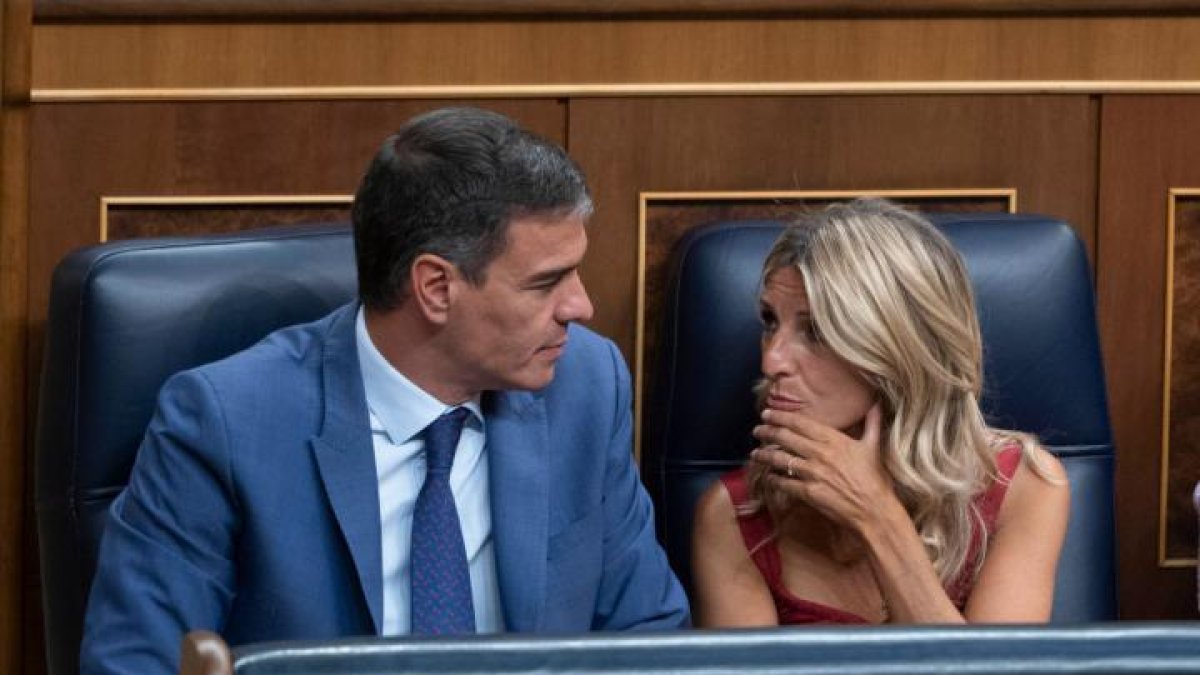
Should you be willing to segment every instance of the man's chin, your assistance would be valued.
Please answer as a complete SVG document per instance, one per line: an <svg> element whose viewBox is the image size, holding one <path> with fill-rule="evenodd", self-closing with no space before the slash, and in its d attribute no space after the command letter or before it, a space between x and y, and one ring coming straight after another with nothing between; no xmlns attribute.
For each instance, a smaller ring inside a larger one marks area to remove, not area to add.
<svg viewBox="0 0 1200 675"><path fill-rule="evenodd" d="M513 378L503 389L513 390L536 391L544 388L549 385L553 381L555 373L555 364L548 364L521 374L518 378Z"/></svg>

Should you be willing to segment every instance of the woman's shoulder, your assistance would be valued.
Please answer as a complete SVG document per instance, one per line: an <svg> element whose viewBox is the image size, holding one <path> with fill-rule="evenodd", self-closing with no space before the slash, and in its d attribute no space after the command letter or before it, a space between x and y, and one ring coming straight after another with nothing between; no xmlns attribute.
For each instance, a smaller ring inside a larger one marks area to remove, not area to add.
<svg viewBox="0 0 1200 675"><path fill-rule="evenodd" d="M1061 461L1052 453L1044 448L1034 437L1021 434L1002 433L994 436L992 442L995 454L996 468L1000 478L1008 482L1016 480L1018 476L1030 473L1048 483L1065 483L1067 476Z"/></svg>
<svg viewBox="0 0 1200 675"><path fill-rule="evenodd" d="M992 430L989 441L992 454L996 467L996 477L1006 484L1012 481L1019 474L1030 470L1039 477L1052 483L1067 479L1067 472L1058 458L1038 442L1036 437L1018 432Z"/></svg>
<svg viewBox="0 0 1200 675"><path fill-rule="evenodd" d="M997 468L1002 480L1007 483L1007 493L1000 508L998 524L1002 526L1005 521L1015 517L1023 517L1031 512L1047 509L1053 511L1069 509L1069 484L1067 475L1062 463L1056 456L1034 441L1023 442L1011 438L997 453Z"/></svg>
<svg viewBox="0 0 1200 675"><path fill-rule="evenodd" d="M695 509L695 517L698 525L702 520L708 521L713 520L724 522L733 520L739 505L744 503L747 491L745 469L740 468L721 475L718 480L713 481L701 495L697 501Z"/></svg>
<svg viewBox="0 0 1200 675"><path fill-rule="evenodd" d="M742 564L748 556L744 540L744 524L740 518L737 503L727 486L727 480L731 478L737 479L736 472L730 472L712 483L700 496L695 505L692 537L693 559L694 565L698 555L711 560L723 560L727 565Z"/></svg>

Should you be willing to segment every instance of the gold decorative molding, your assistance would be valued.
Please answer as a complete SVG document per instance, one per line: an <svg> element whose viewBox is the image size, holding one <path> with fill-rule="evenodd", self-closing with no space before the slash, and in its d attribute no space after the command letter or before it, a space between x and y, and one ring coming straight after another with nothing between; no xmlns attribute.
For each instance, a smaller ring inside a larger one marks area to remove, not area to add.
<svg viewBox="0 0 1200 675"><path fill-rule="evenodd" d="M1104 81L1074 80L1062 81L1007 80L1003 81L774 82L676 83L631 83L366 86L167 88L111 88L33 89L30 98L35 103L174 101L436 99L447 98L595 98L616 97L753 96L774 95L785 96L944 94L1183 94L1200 93L1200 80Z"/></svg>
<svg viewBox="0 0 1200 675"><path fill-rule="evenodd" d="M943 199L1002 199L1008 213L1017 213L1018 193L1015 188L948 189L909 189L784 191L721 191L639 192L638 223L636 334L634 373L634 449L636 461L641 462L646 355L647 269L647 226L649 209L656 204L695 202L758 202L765 205L783 202L797 202L798 206L805 202L843 200L869 196L900 200Z"/></svg>
<svg viewBox="0 0 1200 675"><path fill-rule="evenodd" d="M323 206L334 207L351 205L354 195L301 195L217 195L195 196L102 196L100 200L100 242L108 241L109 233L109 210L114 207L165 207L172 208L203 207L235 207L288 206Z"/></svg>
<svg viewBox="0 0 1200 675"><path fill-rule="evenodd" d="M1170 454L1172 359L1174 347L1172 333L1174 324L1176 217L1178 200L1182 197L1200 198L1200 188L1169 188L1167 198L1167 225L1165 279L1165 302L1163 375L1162 421L1160 455L1158 554L1158 566L1165 568L1177 568L1197 566L1197 558L1174 558L1168 556L1167 541L1168 502L1170 469ZM1191 503L1190 491L1187 502Z"/></svg>

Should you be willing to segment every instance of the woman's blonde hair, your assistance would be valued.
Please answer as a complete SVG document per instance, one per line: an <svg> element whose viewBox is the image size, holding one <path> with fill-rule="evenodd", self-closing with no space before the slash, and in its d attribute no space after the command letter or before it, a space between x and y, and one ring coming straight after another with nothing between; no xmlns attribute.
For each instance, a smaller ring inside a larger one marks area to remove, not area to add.
<svg viewBox="0 0 1200 675"><path fill-rule="evenodd" d="M780 268L794 268L802 275L817 336L832 352L858 370L876 391L883 408L882 463L892 480L896 494L909 513L943 584L949 588L971 564L976 572L983 555L970 559L973 531L987 538L974 498L996 477L995 455L998 446L1016 442L1030 458L1036 444L1032 436L988 428L978 404L982 388L982 343L973 294L963 261L945 236L924 218L883 199L863 198L805 215L789 226L775 243L764 264L763 281ZM751 475L751 487L756 503L771 506L774 500L761 489L766 483Z"/></svg>

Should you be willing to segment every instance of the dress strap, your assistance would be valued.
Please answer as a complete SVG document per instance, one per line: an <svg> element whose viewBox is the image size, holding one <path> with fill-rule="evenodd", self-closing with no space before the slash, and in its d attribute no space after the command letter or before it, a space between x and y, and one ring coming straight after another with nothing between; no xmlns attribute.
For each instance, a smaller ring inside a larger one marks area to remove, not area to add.
<svg viewBox="0 0 1200 675"><path fill-rule="evenodd" d="M1022 459L1022 453L1020 444L1013 443L1004 447L996 456L996 466L997 478L979 498L978 505L985 524L989 532L994 531L994 526L1008 489Z"/></svg>
<svg viewBox="0 0 1200 675"><path fill-rule="evenodd" d="M720 478L732 500L740 532L744 543L751 558L768 584L773 587L782 583L782 570L780 556L774 541L775 525L765 506L751 514L739 513L750 500L745 467L724 475Z"/></svg>
<svg viewBox="0 0 1200 675"><path fill-rule="evenodd" d="M994 533L997 518L1012 479L1020 464L1023 455L1020 444L1011 443L1000 450L996 457L996 478L984 492L976 496L975 502L982 520L982 532L977 522L973 528L970 546L967 557L967 563L957 579L948 586L947 590L951 599L959 609L963 609L974 583L974 568L982 547L985 532L989 536Z"/></svg>

